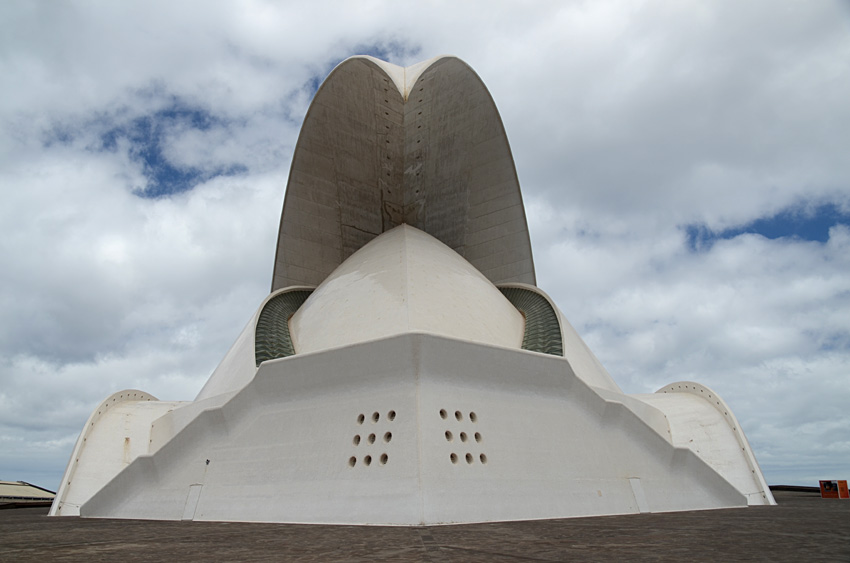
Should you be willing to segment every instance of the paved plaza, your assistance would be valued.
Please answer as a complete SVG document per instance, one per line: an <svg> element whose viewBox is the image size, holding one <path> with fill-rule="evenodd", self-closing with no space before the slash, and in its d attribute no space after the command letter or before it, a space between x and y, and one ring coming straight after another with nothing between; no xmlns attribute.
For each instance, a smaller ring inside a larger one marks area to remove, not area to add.
<svg viewBox="0 0 850 563"><path fill-rule="evenodd" d="M46 518L47 508L0 510L0 561L420 561L427 562L621 561L850 561L850 501L821 499L816 493L779 491L775 493L779 505L709 511L422 527L384 527L82 519L75 517Z"/></svg>

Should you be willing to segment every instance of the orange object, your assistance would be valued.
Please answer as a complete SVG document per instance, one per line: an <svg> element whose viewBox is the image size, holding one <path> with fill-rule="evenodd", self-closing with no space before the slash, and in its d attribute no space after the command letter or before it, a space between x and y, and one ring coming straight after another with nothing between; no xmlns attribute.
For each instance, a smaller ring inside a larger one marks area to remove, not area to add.
<svg viewBox="0 0 850 563"><path fill-rule="evenodd" d="M850 498L850 493L848 493L848 486L846 480L823 480L819 481L821 496L823 498Z"/></svg>

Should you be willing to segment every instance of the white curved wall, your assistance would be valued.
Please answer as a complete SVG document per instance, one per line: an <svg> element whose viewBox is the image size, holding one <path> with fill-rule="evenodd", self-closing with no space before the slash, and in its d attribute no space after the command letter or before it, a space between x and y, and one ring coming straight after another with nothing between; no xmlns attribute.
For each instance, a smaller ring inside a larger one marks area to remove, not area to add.
<svg viewBox="0 0 850 563"><path fill-rule="evenodd" d="M79 515L80 506L90 498L136 458L149 452L151 423L166 413L188 403L158 401L154 396L138 390L131 389L118 392L106 398L92 413L78 438L49 514L64 516Z"/></svg>
<svg viewBox="0 0 850 563"><path fill-rule="evenodd" d="M458 254L430 235L407 225L402 225L379 236L344 262L314 292L290 320L290 331L297 354L303 354L413 332L422 332L508 348L521 348L524 331L523 317L494 285Z"/></svg>
<svg viewBox="0 0 850 563"><path fill-rule="evenodd" d="M195 399L195 401L199 401L222 394L235 391L245 386L254 376L256 372L255 355L255 336L257 319L262 308L262 304L253 315L225 356L213 372ZM268 301L268 297L263 303Z"/></svg>
<svg viewBox="0 0 850 563"><path fill-rule="evenodd" d="M701 457L704 461L745 495L750 505L763 505L776 504L744 433L731 409L713 390L699 383L685 381L667 385L654 394L639 394L630 396L656 408L665 414L669 424L672 442L675 446L688 448Z"/></svg>

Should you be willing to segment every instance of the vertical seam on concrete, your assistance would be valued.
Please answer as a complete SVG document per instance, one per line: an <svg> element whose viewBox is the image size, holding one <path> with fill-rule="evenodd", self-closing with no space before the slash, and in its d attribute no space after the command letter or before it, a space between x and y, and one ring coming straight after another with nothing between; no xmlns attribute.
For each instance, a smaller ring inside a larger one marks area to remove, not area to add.
<svg viewBox="0 0 850 563"><path fill-rule="evenodd" d="M421 341L418 337L410 340L411 350L411 355L413 359L414 373L416 427L415 431L417 450L417 460L416 460L419 507L419 521L421 525L425 523L424 497L422 480L423 468L423 423L422 425L423 410L421 402Z"/></svg>
<svg viewBox="0 0 850 563"><path fill-rule="evenodd" d="M403 265L402 269L404 278L403 281L406 291L402 292L403 297L406 301L404 308L406 315L406 327L409 332L411 324L410 313L411 289L409 270L409 262L407 258L407 247L408 243L407 238L407 228L406 226L402 228L403 247L405 251L401 255Z"/></svg>

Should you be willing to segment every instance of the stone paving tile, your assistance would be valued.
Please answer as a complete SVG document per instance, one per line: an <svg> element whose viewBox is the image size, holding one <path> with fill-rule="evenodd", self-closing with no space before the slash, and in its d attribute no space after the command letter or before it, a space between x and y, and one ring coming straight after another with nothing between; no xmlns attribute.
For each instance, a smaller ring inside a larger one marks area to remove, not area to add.
<svg viewBox="0 0 850 563"><path fill-rule="evenodd" d="M46 517L47 508L0 510L0 561L223 561L296 561L311 562L344 561L455 562L596 561L850 561L850 501L821 499L815 493L775 492L779 506L727 510L424 527L386 527L194 522L169 522Z"/></svg>

